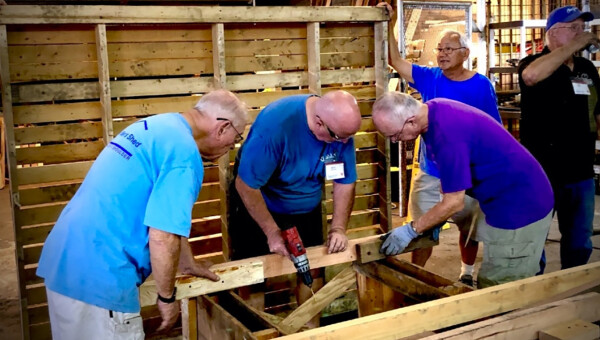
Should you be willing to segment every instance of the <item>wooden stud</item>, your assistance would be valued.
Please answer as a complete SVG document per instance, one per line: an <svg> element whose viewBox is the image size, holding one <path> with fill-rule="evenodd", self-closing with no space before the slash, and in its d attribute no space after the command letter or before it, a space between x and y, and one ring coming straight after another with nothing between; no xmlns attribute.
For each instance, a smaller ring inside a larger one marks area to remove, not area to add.
<svg viewBox="0 0 600 340"><path fill-rule="evenodd" d="M417 279L433 287L439 288L448 294L453 295L473 291L473 288L467 285L446 278L424 269L424 268L406 261L398 259L394 257L389 257L384 260L387 266L408 275L413 278Z"/></svg>
<svg viewBox="0 0 600 340"><path fill-rule="evenodd" d="M6 25L0 25L0 77L2 93L3 112L7 144L5 149L8 154L8 167L10 180L11 210L13 221L18 210L20 210L20 202L18 185L20 176L17 172L16 155L16 149L14 133L13 110L13 99L10 74L8 50L7 29ZM15 223L14 226L17 268L19 287L19 292L21 308L21 325L23 339L28 339L30 338L28 313L26 313L27 309L26 289L25 282L23 245L20 230ZM4 177L0 180L4 181Z"/></svg>
<svg viewBox="0 0 600 340"><path fill-rule="evenodd" d="M278 333L281 333L281 329L279 329L278 324L283 320L279 318L274 320L273 316L267 313L258 310L248 303L238 295L232 291L228 291L218 295L220 305L228 304L226 305L231 306L235 306L236 310L241 310L246 317L251 319L255 323L261 324L265 328L269 329L274 330Z"/></svg>
<svg viewBox="0 0 600 340"><path fill-rule="evenodd" d="M320 75L321 71L321 57L320 40L320 22L309 22L307 25L307 46L308 68L308 85L310 93L321 95L321 79Z"/></svg>
<svg viewBox="0 0 600 340"><path fill-rule="evenodd" d="M364 242L357 245L357 252L358 262L362 263L366 263L386 258L386 254L381 254L379 251L383 242L379 238L375 238L369 242ZM422 237L412 240L407 247L403 251L403 253L410 252L416 249L424 248L428 248L438 244L438 242L433 240L428 237Z"/></svg>
<svg viewBox="0 0 600 340"><path fill-rule="evenodd" d="M182 336L183 340L197 340L198 331L197 326L197 298L193 297L194 298L185 298L181 300L181 308L182 330Z"/></svg>
<svg viewBox="0 0 600 340"><path fill-rule="evenodd" d="M401 307L404 301L402 294L396 292L388 286L359 272L356 273L357 287L358 309L359 317L363 317L395 309Z"/></svg>
<svg viewBox="0 0 600 340"><path fill-rule="evenodd" d="M103 136L104 144L107 145L114 137L112 116L111 99L110 79L109 72L109 64L107 52L107 45L106 28L104 24L100 24L95 27L96 35L96 45L98 69L99 86L100 94L100 100L103 112L102 116Z"/></svg>
<svg viewBox="0 0 600 340"><path fill-rule="evenodd" d="M347 288L355 283L355 274L352 267L348 267L341 272L319 290L310 298L288 315L278 326L283 330L284 334L289 334L297 332L305 323L309 321L330 303L345 292Z"/></svg>
<svg viewBox="0 0 600 340"><path fill-rule="evenodd" d="M214 74L215 88L221 89L226 87L225 58L225 44L224 25L221 23L217 24L212 24L212 46L213 64Z"/></svg>
<svg viewBox="0 0 600 340"><path fill-rule="evenodd" d="M249 340L256 339L252 332L228 312L209 297L207 296L199 296L197 300L198 304L197 309L198 325L197 338L207 340L217 339L221 340L249 339Z"/></svg>
<svg viewBox="0 0 600 340"><path fill-rule="evenodd" d="M427 331L434 330L483 318L489 316L529 306L568 291L580 291L579 287L600 282L600 261L572 268L462 294L365 317L286 336L280 339L308 339L312 340L325 339L363 339L366 333L373 339L394 338L401 338Z"/></svg>

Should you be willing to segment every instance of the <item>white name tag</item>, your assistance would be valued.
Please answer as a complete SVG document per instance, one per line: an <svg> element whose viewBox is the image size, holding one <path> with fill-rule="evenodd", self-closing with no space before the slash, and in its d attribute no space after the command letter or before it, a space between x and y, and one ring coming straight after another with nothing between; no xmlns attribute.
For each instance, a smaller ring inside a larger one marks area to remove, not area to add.
<svg viewBox="0 0 600 340"><path fill-rule="evenodd" d="M572 80L572 83L574 91L576 95L590 95L590 93L588 85L584 82L576 80Z"/></svg>
<svg viewBox="0 0 600 340"><path fill-rule="evenodd" d="M344 163L340 162L335 162L333 163L329 163L325 164L326 175L326 179L328 180L332 180L345 178L344 167Z"/></svg>

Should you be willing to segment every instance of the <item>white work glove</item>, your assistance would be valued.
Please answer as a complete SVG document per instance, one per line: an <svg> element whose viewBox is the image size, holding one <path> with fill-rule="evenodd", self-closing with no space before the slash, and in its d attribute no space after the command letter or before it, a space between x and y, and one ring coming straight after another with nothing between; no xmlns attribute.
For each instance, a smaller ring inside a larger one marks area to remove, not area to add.
<svg viewBox="0 0 600 340"><path fill-rule="evenodd" d="M388 256L396 255L402 252L411 241L419 235L413 229L410 223L401 226L386 234L381 237L384 241L380 249L380 253L384 253Z"/></svg>

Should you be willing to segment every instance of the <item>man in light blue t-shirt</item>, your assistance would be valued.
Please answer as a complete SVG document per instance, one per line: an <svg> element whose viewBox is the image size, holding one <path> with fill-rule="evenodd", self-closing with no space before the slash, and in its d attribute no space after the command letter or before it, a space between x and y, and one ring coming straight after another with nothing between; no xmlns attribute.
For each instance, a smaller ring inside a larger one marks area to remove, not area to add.
<svg viewBox="0 0 600 340"><path fill-rule="evenodd" d="M37 273L44 281L47 289L52 335L54 339L144 339L144 334L141 320L138 288L152 272L158 292L157 304L162 320L159 331L171 328L179 313L179 305L175 300L175 274L178 269L183 273L218 280L218 276L194 260L188 241L191 225L192 206L197 199L203 180L203 160L215 161L242 139L238 131L244 131L247 115L245 106L231 91L219 90L203 96L193 108L183 113L168 113L152 116L131 124L110 142L98 156L75 195L64 209L44 244Z"/></svg>
<svg viewBox="0 0 600 340"><path fill-rule="evenodd" d="M457 101L441 98L431 100L423 104L406 94L390 92L378 98L373 107L373 120L378 130L393 142L412 140L421 136L429 154L440 171L441 184L444 194L443 199L423 215L387 234L380 250L388 255L395 255L401 252L410 241L462 209L467 195L479 200L484 219L477 229L477 237L484 243L484 256L476 284L481 288L533 276L540 270L539 261L551 221L554 200L550 183L541 166L529 152L500 125L482 111Z"/></svg>
<svg viewBox="0 0 600 340"><path fill-rule="evenodd" d="M494 88L488 78L464 67L470 53L468 41L462 33L450 30L446 30L440 34L440 39L435 50L438 67L425 67L413 64L402 58L397 47L398 45L390 33L390 63L407 82L421 94L423 103L435 98L449 98L470 105L488 114L496 121L501 124L501 119L497 106L497 100ZM412 218L418 218L424 214L440 201L440 172L433 162L422 142L418 154L419 170L412 183L409 201L409 211ZM469 232L482 222L478 201L466 196L465 208L452 217L460 231L459 246L461 254L461 272L459 276L460 281L469 285L473 285L473 275L478 246L473 236L475 232ZM432 248L414 250L412 254L412 262L419 265L424 266L432 253ZM390 5L385 3L388 11L392 11Z"/></svg>

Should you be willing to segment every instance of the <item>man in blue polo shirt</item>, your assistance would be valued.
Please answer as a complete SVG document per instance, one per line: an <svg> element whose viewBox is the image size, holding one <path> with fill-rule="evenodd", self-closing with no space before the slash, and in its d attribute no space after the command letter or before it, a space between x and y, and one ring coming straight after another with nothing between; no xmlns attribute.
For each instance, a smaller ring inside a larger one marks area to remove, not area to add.
<svg viewBox="0 0 600 340"><path fill-rule="evenodd" d="M246 107L232 92L220 90L202 96L195 107L183 113L169 113L157 115L135 122L110 141L95 161L77 192L62 212L44 244L37 274L45 280L53 339L144 339L138 292L138 288L152 272L158 292L157 304L162 320L159 331L171 328L179 314L179 305L175 300L175 275L178 268L184 273L219 280L216 275L194 260L187 239L190 233L192 208L201 188L204 172L202 159L214 161L232 148L242 138L237 131L243 131L246 121Z"/></svg>
<svg viewBox="0 0 600 340"><path fill-rule="evenodd" d="M239 259L273 253L289 256L280 230L296 226L305 247L323 244L321 205L321 196L325 179L333 180L333 219L328 234L327 242L329 253L345 251L348 241L345 233L354 198L356 175L355 149L352 136L360 129L361 117L355 97L344 91L332 91L321 97L306 95L291 96L275 101L263 109L252 126L247 139L239 153L234 170L235 184L230 190L231 214L229 233L232 245L232 258ZM299 305L312 295L309 288L299 282L297 296ZM322 270L313 270L313 289L318 290L322 285ZM310 325L316 326L319 320L314 319Z"/></svg>
<svg viewBox="0 0 600 340"><path fill-rule="evenodd" d="M478 277L478 287L482 288L532 276L539 272L539 261L550 225L553 206L553 193L548 179L540 165L528 151L522 146L499 124L483 112L465 104L447 99L434 99L422 104L408 95L390 91L377 100L373 108L373 120L378 130L394 142L411 140L421 135L428 153L439 169L443 196L442 200L421 217L395 229L388 234L381 248L388 256L400 253L412 239L446 219L463 207L464 196L468 195L478 200L486 221L477 231L477 238L484 243L484 257Z"/></svg>

